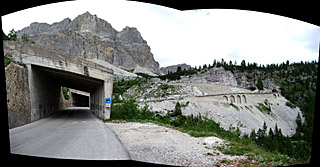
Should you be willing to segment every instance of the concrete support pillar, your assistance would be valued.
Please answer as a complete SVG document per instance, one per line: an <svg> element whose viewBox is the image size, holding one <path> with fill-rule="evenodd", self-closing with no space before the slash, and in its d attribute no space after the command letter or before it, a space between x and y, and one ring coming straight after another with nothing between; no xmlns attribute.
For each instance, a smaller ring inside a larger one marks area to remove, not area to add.
<svg viewBox="0 0 320 167"><path fill-rule="evenodd" d="M105 100L104 85L101 85L97 87L97 88L94 92L90 93L90 108L94 113L96 116L102 119L106 119L104 118L104 114Z"/></svg>
<svg viewBox="0 0 320 167"><path fill-rule="evenodd" d="M99 91L98 102L97 101L98 107L98 115L99 113L98 117L101 119L103 119L103 115L104 99L104 94L103 89L104 85L100 85L98 91Z"/></svg>
<svg viewBox="0 0 320 167"><path fill-rule="evenodd" d="M100 87L102 86L100 86L94 91L93 96L93 102L92 100L93 104L93 108L94 114L100 118L101 118L101 114L99 114L100 112L99 113L100 109L99 111L102 95L101 97L102 92L100 91Z"/></svg>
<svg viewBox="0 0 320 167"><path fill-rule="evenodd" d="M101 119L110 119L111 107L111 103L113 88L113 78L111 77L107 78L106 77L104 84L104 101L105 105L104 103L103 110L103 118ZM110 99L110 103L109 105L105 102L106 98L109 98Z"/></svg>
<svg viewBox="0 0 320 167"><path fill-rule="evenodd" d="M89 106L91 111L94 111L94 92L90 92L90 101Z"/></svg>

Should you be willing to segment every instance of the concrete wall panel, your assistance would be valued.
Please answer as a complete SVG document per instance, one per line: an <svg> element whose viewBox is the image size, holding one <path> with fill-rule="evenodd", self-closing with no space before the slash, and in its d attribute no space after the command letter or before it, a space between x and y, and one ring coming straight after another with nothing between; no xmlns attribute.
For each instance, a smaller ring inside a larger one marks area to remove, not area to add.
<svg viewBox="0 0 320 167"><path fill-rule="evenodd" d="M31 115L31 121L35 121L50 115L55 112L60 110L63 107L60 107L60 101L61 95L60 97L61 86L58 84L51 78L47 76L36 68L30 65L28 65L28 70L30 75L29 79L29 83L30 95L32 112Z"/></svg>

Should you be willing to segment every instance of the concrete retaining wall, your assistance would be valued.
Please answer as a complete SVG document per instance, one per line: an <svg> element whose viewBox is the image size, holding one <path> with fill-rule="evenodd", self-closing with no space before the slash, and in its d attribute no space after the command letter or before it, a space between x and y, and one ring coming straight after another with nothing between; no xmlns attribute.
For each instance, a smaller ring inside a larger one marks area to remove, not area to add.
<svg viewBox="0 0 320 167"><path fill-rule="evenodd" d="M5 69L6 84L7 96L8 114L8 117L9 129L24 125L31 122L31 115L30 110L31 112L30 96L28 80L28 70L26 66L24 65L19 65L14 63L10 63Z"/></svg>

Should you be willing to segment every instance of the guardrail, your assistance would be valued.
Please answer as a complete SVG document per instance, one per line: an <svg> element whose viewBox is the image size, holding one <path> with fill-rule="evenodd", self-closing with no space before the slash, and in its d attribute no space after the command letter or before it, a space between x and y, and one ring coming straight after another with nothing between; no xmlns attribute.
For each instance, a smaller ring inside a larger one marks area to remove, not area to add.
<svg viewBox="0 0 320 167"><path fill-rule="evenodd" d="M268 94L278 94L276 93L269 92L257 93L246 93L242 92L244 93L238 92L240 93L226 93L212 94L203 95L195 96L196 97L202 97L213 96L217 96L232 95L253 95Z"/></svg>

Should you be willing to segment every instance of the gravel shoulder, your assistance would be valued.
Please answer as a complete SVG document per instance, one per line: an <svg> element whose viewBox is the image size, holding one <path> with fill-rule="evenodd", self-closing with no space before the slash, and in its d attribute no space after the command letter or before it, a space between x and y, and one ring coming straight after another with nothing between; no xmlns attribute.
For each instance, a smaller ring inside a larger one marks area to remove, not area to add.
<svg viewBox="0 0 320 167"><path fill-rule="evenodd" d="M220 162L224 160L229 166L236 166L238 161L242 159L246 159L246 156L232 156L221 153L216 147L225 145L228 142L216 137L193 137L188 134L169 128L151 123L137 123L130 122L126 123L106 123L106 125L112 129L127 149L132 159L133 160L152 163L179 166L212 166L219 165L226 166Z"/></svg>

